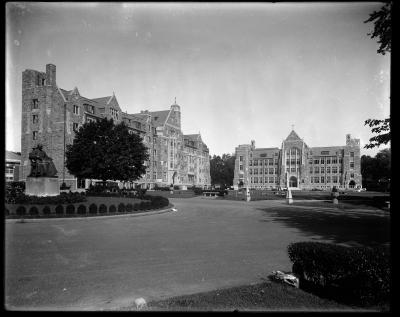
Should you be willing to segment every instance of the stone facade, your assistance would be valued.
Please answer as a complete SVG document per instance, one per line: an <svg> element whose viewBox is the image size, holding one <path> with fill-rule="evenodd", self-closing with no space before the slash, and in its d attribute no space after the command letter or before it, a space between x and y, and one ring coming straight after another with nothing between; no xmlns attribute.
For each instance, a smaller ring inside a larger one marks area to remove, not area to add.
<svg viewBox="0 0 400 317"><path fill-rule="evenodd" d="M180 107L175 103L166 111L144 111L134 114L129 114L122 111L114 94L106 97L90 99L82 96L76 87L72 90L60 89L56 83L56 65L46 64L46 72L27 69L23 72L22 77L21 159L23 168L21 178L25 180L30 171L29 153L38 143L42 144L45 152L52 158L57 170L60 182L64 182L73 189L88 187L90 180L78 180L64 168L64 150L67 145L72 143L75 135L75 131L86 122L106 117L112 118L116 124L124 121L132 133L137 133L143 138L143 142L148 148L150 159L146 162L147 170L145 175L138 181L124 185L129 187L136 185L146 188L153 188L156 184L160 186L178 185L182 188L189 186L208 187L211 183L209 161L209 150L202 140L200 134L194 135L184 135L181 130L181 116Z"/></svg>
<svg viewBox="0 0 400 317"><path fill-rule="evenodd" d="M282 143L281 148L256 148L254 140L249 144L239 145L235 150L236 159L233 185L237 188L248 184L250 188L265 189L272 189L289 187L293 189L330 189L334 186L343 189L361 187L362 181L361 172L360 139L353 139L350 134L346 135L346 145L342 146L318 147L310 147L292 130L288 137Z"/></svg>

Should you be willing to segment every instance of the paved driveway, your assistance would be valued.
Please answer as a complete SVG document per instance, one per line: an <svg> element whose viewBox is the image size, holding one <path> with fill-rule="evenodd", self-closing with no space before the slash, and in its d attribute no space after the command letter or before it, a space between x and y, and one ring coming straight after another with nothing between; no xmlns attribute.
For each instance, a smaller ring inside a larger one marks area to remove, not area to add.
<svg viewBox="0 0 400 317"><path fill-rule="evenodd" d="M114 217L75 219L53 219L20 223L6 221L6 304L8 309L71 310L87 310L112 309L131 305L135 298L140 297L150 300L206 291L220 288L259 282L273 270L290 270L291 266L286 250L288 243L313 239L313 235L282 221L275 221L275 216L265 210L281 207L284 201L259 201L253 202L227 201L197 197L189 199L171 199L179 211L143 217Z"/></svg>

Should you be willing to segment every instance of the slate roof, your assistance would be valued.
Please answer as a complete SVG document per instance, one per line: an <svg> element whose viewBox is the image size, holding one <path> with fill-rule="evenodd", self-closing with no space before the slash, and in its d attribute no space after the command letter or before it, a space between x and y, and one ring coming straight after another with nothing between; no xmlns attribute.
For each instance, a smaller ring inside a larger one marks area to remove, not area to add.
<svg viewBox="0 0 400 317"><path fill-rule="evenodd" d="M149 114L151 114L153 123L156 127L159 126L164 125L169 114L170 110L164 110L162 111L157 111L149 112Z"/></svg>
<svg viewBox="0 0 400 317"><path fill-rule="evenodd" d="M94 98L90 99L99 103L107 104L110 99L111 97L112 99L112 96L108 96L106 97Z"/></svg>
<svg viewBox="0 0 400 317"><path fill-rule="evenodd" d="M294 141L301 140L301 139L294 130L292 130L286 139L286 141Z"/></svg>

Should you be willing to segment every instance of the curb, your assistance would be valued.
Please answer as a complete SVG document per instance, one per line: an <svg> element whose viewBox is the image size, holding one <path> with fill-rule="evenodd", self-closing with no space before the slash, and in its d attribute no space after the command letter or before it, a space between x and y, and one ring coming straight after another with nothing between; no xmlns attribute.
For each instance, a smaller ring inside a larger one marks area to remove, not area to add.
<svg viewBox="0 0 400 317"><path fill-rule="evenodd" d="M131 214L129 213L114 215L97 216L79 217L65 217L43 218L24 218L24 223L34 222L38 222L56 220L56 221L63 220L89 220L93 219L94 220L126 217L132 217L147 216L171 212L174 207L175 206L171 204L168 208L159 210L149 211L150 212L135 213ZM5 219L6 224L7 223L14 223L19 222L21 221L20 217L19 219Z"/></svg>

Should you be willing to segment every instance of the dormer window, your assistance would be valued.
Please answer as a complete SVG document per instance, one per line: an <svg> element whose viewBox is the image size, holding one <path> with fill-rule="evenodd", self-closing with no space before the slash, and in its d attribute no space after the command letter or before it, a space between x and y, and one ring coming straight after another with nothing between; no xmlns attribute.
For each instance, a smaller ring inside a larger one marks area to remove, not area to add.
<svg viewBox="0 0 400 317"><path fill-rule="evenodd" d="M77 115L79 115L79 106L75 105L73 107L73 113Z"/></svg>

